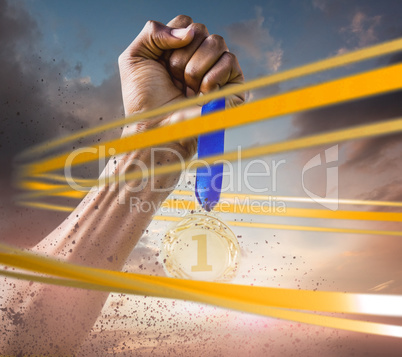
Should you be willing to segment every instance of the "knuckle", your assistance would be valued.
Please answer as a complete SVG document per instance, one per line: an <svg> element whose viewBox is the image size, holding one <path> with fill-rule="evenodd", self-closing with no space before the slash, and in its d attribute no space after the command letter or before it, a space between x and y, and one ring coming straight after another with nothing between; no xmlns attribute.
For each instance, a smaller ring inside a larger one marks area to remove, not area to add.
<svg viewBox="0 0 402 357"><path fill-rule="evenodd" d="M218 83L217 79L217 75L215 73L211 72L212 73L207 73L204 77L203 83L204 82L206 86L206 87L210 88L216 86Z"/></svg>
<svg viewBox="0 0 402 357"><path fill-rule="evenodd" d="M199 73L196 67L194 66L187 66L185 69L185 74L186 78L193 80L197 80L199 76Z"/></svg>
<svg viewBox="0 0 402 357"><path fill-rule="evenodd" d="M118 60L118 65L121 69L126 61L126 51L125 51L119 55Z"/></svg>
<svg viewBox="0 0 402 357"><path fill-rule="evenodd" d="M191 17L186 15L180 14L182 15L179 15L174 19L184 23L192 23L193 21Z"/></svg>
<svg viewBox="0 0 402 357"><path fill-rule="evenodd" d="M154 27L155 25L155 21L153 20L148 20L145 26L145 28L149 29Z"/></svg>
<svg viewBox="0 0 402 357"><path fill-rule="evenodd" d="M175 72L176 71L182 72L184 70L185 66L182 60L179 58L175 56L171 56L171 57L169 60L169 65L171 69L171 71Z"/></svg>
<svg viewBox="0 0 402 357"><path fill-rule="evenodd" d="M208 37L208 40L215 44L219 47L223 46L225 45L225 41L223 37L219 35L215 34L213 34Z"/></svg>
<svg viewBox="0 0 402 357"><path fill-rule="evenodd" d="M240 106L246 101L245 95L242 93L243 94L232 95L226 98L226 107L228 108L232 108Z"/></svg>
<svg viewBox="0 0 402 357"><path fill-rule="evenodd" d="M225 61L227 61L228 65L232 68L232 72L237 74L237 75L242 77L243 75L242 70L238 61L237 56L230 52L225 52L224 57L225 55Z"/></svg>
<svg viewBox="0 0 402 357"><path fill-rule="evenodd" d="M198 23L193 23L190 25L194 32L198 35L203 35L207 36L208 35L208 31L206 26L204 24Z"/></svg>
<svg viewBox="0 0 402 357"><path fill-rule="evenodd" d="M236 55L232 54L234 53L229 52L225 52L224 56L227 58L225 59L231 63L237 63L237 59Z"/></svg>
<svg viewBox="0 0 402 357"><path fill-rule="evenodd" d="M157 32L160 26L160 23L156 21L152 20L148 20L145 26L146 31L152 33Z"/></svg>

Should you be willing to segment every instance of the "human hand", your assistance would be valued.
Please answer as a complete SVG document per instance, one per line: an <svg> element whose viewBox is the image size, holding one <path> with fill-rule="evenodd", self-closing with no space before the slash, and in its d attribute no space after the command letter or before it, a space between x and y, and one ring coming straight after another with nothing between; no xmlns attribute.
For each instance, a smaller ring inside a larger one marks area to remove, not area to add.
<svg viewBox="0 0 402 357"><path fill-rule="evenodd" d="M180 15L170 21L166 26L159 22L149 21L138 36L119 57L119 64L125 113L128 115L156 108L192 96L206 93L224 87L244 82L244 77L236 56L229 52L224 39L217 35L209 35L207 28L203 24L193 23L191 17ZM188 110L175 113L168 116L137 124L133 127L129 127L127 131L142 131L149 128L185 119L193 115ZM232 106L240 104L244 101L244 94L227 97L227 105ZM189 157L195 153L194 139L180 143L187 149Z"/></svg>

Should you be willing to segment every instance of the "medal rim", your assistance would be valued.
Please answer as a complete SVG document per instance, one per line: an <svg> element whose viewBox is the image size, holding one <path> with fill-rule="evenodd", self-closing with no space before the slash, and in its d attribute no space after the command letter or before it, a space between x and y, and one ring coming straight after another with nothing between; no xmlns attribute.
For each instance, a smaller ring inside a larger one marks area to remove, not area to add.
<svg viewBox="0 0 402 357"><path fill-rule="evenodd" d="M195 212L188 214L179 221L171 224L162 240L161 248L162 258L162 265L166 274L171 277L178 278L184 278L194 280L198 280L181 269L180 270L180 265L175 259L173 254L169 255L169 252L171 252L177 244L177 239L179 239L180 235L174 236L174 230L180 228L188 219L197 219L200 221L207 219L211 219L218 222L218 224L227 234L224 235L220 232L215 231L214 233L224 240L227 246L229 264L218 277L217 277L208 281L223 282L227 282L233 280L237 275L239 268L241 255L240 252L240 246L236 236L227 224L217 217L217 215L211 212ZM194 225L194 222L190 221L188 223ZM174 266L179 268L171 268ZM232 245L234 248L230 249ZM200 229L204 229L201 226Z"/></svg>

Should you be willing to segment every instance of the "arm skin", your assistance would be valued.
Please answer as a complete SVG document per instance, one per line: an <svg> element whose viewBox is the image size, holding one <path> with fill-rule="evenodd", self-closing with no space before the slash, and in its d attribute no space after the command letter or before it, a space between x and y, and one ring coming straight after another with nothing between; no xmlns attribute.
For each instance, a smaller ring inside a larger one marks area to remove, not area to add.
<svg viewBox="0 0 402 357"><path fill-rule="evenodd" d="M126 115L155 108L201 92L206 93L226 85L234 85L243 82L243 76L236 57L229 52L223 39L215 35L210 36L204 25L193 23L191 18L180 14L167 25L151 21L147 23L143 30L119 58L123 98ZM38 244L33 250L72 263L106 269L121 270L126 260L152 219L153 212L143 212L135 209L130 212L130 196L159 207L177 184L180 173L156 177L159 187L166 188L165 192L153 191L149 180L137 193L125 186L121 187L114 183L106 183L102 189L90 192L64 222ZM11 281L14 287L13 294L6 303L7 309L2 321L0 347L0 354L11 355L27 354L46 355L72 355L80 346L95 322L107 298L108 293L25 282ZM111 159L104 171L114 174L125 174L134 168L137 159L149 167L151 162L151 149L144 149L119 156L117 161ZM177 112L165 117L125 127L123 134L138 132L177 121L184 120L195 113ZM185 159L191 158L195 152L197 142L193 139L164 146L176 151ZM169 150L158 150L156 160L163 164L178 161L178 157ZM245 98L241 95L228 98L229 105L241 104ZM131 187L138 187L142 184L141 179L127 183Z"/></svg>

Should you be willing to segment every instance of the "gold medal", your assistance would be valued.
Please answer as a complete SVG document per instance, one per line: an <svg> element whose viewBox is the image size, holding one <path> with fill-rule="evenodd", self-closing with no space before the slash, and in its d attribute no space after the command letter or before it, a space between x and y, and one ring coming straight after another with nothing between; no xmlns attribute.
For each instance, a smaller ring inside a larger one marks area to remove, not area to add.
<svg viewBox="0 0 402 357"><path fill-rule="evenodd" d="M198 280L219 281L229 281L233 279L237 273L240 257L240 248L236 237L227 225L217 218L215 214L209 213L197 213L188 215L178 223L169 229L164 238L162 248L162 254L164 269L168 276L179 278L186 278Z"/></svg>

